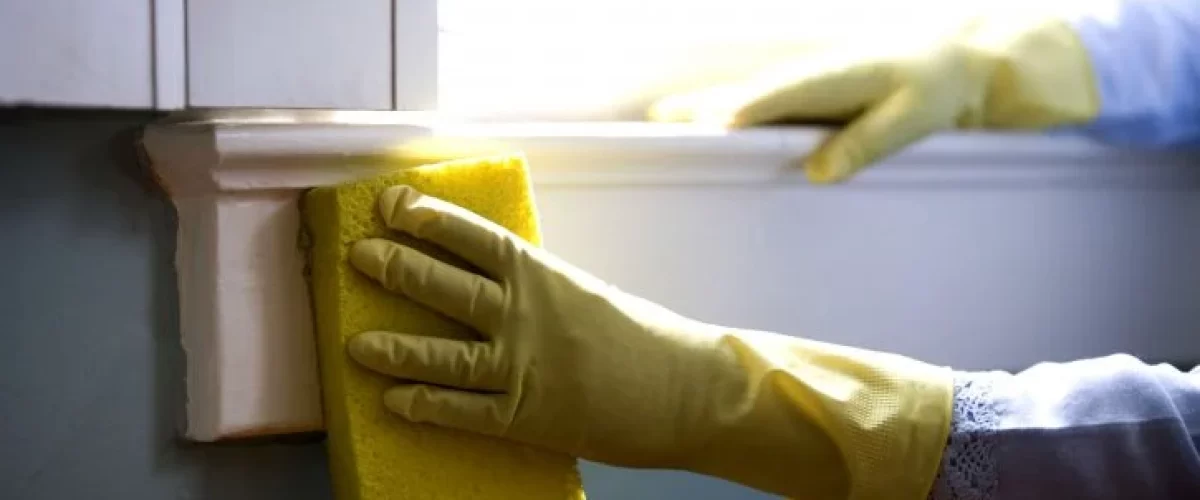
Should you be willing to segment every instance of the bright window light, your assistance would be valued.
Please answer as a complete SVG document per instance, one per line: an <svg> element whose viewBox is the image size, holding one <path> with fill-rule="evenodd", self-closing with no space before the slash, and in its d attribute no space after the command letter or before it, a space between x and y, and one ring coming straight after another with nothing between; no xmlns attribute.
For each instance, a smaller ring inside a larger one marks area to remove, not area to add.
<svg viewBox="0 0 1200 500"><path fill-rule="evenodd" d="M451 114L508 118L614 120L642 119L648 102L667 93L724 81L781 60L798 57L831 44L881 40L895 30L918 30L978 2L970 0L919 0L904 2L877 0L719 0L699 1L669 0L440 0L439 5L439 108Z"/></svg>

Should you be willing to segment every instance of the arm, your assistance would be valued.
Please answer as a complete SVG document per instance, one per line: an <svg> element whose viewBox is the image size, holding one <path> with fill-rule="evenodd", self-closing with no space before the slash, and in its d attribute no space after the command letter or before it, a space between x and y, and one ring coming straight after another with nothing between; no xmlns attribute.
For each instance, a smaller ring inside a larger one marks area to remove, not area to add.
<svg viewBox="0 0 1200 500"><path fill-rule="evenodd" d="M1090 57L1095 75L1095 82L1100 98L1100 112L1094 122L1077 129L1086 134L1111 143L1137 147L1200 147L1200 0L1117 0L1112 2L1093 2L1088 12L1071 16L1070 23L1078 34Z"/></svg>
<svg viewBox="0 0 1200 500"><path fill-rule="evenodd" d="M952 381L950 370L902 357L774 334L725 328L688 319L609 285L469 211L402 186L387 189L379 199L380 216L391 227L445 248L475 265L480 271L467 271L390 240L370 239L354 243L349 259L354 266L389 289L474 328L482 336L477 342L430 337L438 332L364 332L348 343L349 354L363 365L398 379L382 396L384 406L404 419L489 435L618 466L681 469L722 478L773 493L812 500L875 499L923 499L934 479L949 427Z"/></svg>
<svg viewBox="0 0 1200 500"><path fill-rule="evenodd" d="M1140 499L1196 498L1200 495L1200 458L1195 443L1200 437L1200 370L1183 373L1167 365L1148 365L1126 354L1064 363L1043 363L1016 374L998 372L956 373L952 431L931 499L1036 499L1041 498Z"/></svg>
<svg viewBox="0 0 1200 500"><path fill-rule="evenodd" d="M998 130L1062 130L1089 135L1114 144L1160 146L1200 145L1200 40L1200 0L1037 1L1029 2L981 4L967 16L960 16L939 7L922 12L936 29L903 30L876 37L863 35L861 40L776 64L734 82L663 98L651 107L651 118L667 121L704 121L736 126L754 126L783 122L844 122L805 159L805 173L816 183L842 182L876 162L932 134L959 127Z"/></svg>

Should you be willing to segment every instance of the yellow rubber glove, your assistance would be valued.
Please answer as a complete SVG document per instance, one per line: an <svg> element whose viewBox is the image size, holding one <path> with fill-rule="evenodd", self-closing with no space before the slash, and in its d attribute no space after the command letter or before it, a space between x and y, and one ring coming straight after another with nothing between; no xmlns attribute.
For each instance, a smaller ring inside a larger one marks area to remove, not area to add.
<svg viewBox="0 0 1200 500"><path fill-rule="evenodd" d="M1002 6L997 11L968 16L949 16L933 30L916 29L871 35L850 46L816 54L773 67L740 81L664 98L650 108L650 117L660 121L695 121L742 127L785 121L848 122L844 129L828 137L806 160L805 171L811 182L826 183L845 181L862 168L934 132L954 128L1033 129L1087 122L1098 114L1099 99L1087 53L1071 28L1052 14Z"/></svg>
<svg viewBox="0 0 1200 500"><path fill-rule="evenodd" d="M809 499L923 499L935 476L948 430L952 388L949 371L899 356L849 348L768 333L730 329L694 321L612 287L471 212L401 185L384 191L378 205L388 226L441 246L476 266L479 273L455 267L408 247L381 238L356 242L351 253L351 264L393 292L401 293L479 331L481 341L460 341L422 336L420 332L364 332L351 340L348 353L361 364L400 380L382 396L386 407L405 419L506 438L618 466L681 469L720 477L769 492Z"/></svg>

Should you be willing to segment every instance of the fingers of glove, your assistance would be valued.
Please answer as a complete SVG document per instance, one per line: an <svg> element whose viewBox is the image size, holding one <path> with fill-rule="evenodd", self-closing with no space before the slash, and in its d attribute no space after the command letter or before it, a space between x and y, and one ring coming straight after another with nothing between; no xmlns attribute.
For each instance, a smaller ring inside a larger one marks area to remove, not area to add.
<svg viewBox="0 0 1200 500"><path fill-rule="evenodd" d="M406 232L418 238L432 242L458 255L486 272L496 276L501 274L505 257L512 254L510 247L517 240L504 228L471 211L438 198L426 195L408 186L399 185L388 188L378 198L379 209L386 225L393 229Z"/></svg>
<svg viewBox="0 0 1200 500"><path fill-rule="evenodd" d="M750 89L745 92L754 97L745 101L737 110L733 123L737 126L749 126L786 120L846 120L868 108L887 95L896 83L890 65L866 58L843 55L836 55L825 58L810 58L766 70L744 84Z"/></svg>
<svg viewBox="0 0 1200 500"><path fill-rule="evenodd" d="M349 354L354 360L368 368L384 374L402 379L470 390L497 392L505 389L507 376L506 363L495 352L493 344L473 341L462 341L389 332L371 331L356 335L348 343Z"/></svg>
<svg viewBox="0 0 1200 500"><path fill-rule="evenodd" d="M504 409L506 395L494 394L481 394L417 384L396 386L385 391L383 398L385 407L392 412L409 421L419 423L425 423L493 436L502 436L508 427Z"/></svg>
<svg viewBox="0 0 1200 500"><path fill-rule="evenodd" d="M365 274L381 283L388 290L402 294L453 319L472 327L486 335L491 334L501 313L504 301L504 292L500 285L490 279L464 270L433 258L417 250L383 239L368 239L355 242L350 253L350 263Z"/></svg>
<svg viewBox="0 0 1200 500"><path fill-rule="evenodd" d="M912 92L898 92L871 109L820 145L805 162L805 173L811 182L825 184L845 181L865 167L940 129L952 126L953 113L943 113Z"/></svg>

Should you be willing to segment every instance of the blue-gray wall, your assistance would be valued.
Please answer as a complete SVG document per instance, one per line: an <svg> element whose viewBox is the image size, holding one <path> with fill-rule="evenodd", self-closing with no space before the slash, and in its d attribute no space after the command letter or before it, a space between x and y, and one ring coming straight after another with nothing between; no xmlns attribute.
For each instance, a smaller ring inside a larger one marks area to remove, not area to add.
<svg viewBox="0 0 1200 500"><path fill-rule="evenodd" d="M183 382L182 351L178 340L173 266L174 220L170 204L139 171L133 147L135 130L153 116L96 112L37 112L0 110L0 322L0 498L11 499L272 499L326 499L331 495L321 443L222 447L186 445L175 440Z"/></svg>

